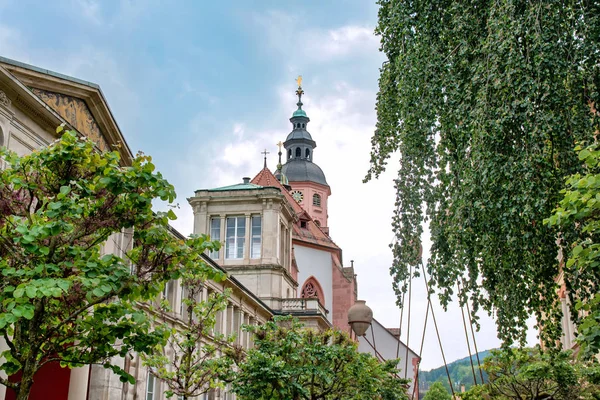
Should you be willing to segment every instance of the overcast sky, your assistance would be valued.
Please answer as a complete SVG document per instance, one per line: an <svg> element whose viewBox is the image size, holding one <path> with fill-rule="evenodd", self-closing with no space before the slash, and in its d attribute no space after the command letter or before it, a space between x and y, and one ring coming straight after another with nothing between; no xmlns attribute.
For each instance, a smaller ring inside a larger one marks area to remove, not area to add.
<svg viewBox="0 0 600 400"><path fill-rule="evenodd" d="M307 127L317 144L313 159L324 171L332 192L329 204L330 236L343 250L344 266L355 260L360 298L373 308L375 317L387 327L398 327L400 312L396 306L389 275L391 260L390 243L393 237L390 224L394 203L393 180L396 174L394 163L378 181L362 184L369 165L370 139L376 122L374 109L378 75L384 57L378 52L378 38L372 34L377 21L377 5L371 0L237 1L198 1L70 0L45 2L33 0L0 0L0 55L99 84L133 152L142 151L152 156L159 170L176 186L180 207L175 227L185 234L192 233L192 212L186 200L196 190L241 182L243 176L253 176L263 167L262 150L270 151L268 166L274 171L277 161L277 141L284 141L292 126L288 120L295 108L295 77L302 74L305 108L311 121ZM456 304L445 314L436 303L435 310L448 362L468 355L460 310ZM409 346L419 352L426 304L422 280L413 284L413 303ZM442 365L440 349L430 320L425 338L422 366L425 370ZM482 317L482 330L476 335L479 351L498 346L493 320ZM530 343L535 343L535 331L530 332ZM402 340L407 341L405 324Z"/></svg>

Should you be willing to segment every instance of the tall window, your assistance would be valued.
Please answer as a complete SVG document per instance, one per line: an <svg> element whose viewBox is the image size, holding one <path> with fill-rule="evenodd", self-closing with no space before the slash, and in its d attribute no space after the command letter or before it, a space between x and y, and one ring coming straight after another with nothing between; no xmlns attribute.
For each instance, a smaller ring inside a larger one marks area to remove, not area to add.
<svg viewBox="0 0 600 400"><path fill-rule="evenodd" d="M161 299L164 300L169 301L167 302L172 303L173 287L174 281L169 281L164 283L164 287L162 292L161 295Z"/></svg>
<svg viewBox="0 0 600 400"><path fill-rule="evenodd" d="M155 400L155 395L157 391L156 388L156 378L152 373L148 373L147 381L146 394L146 400Z"/></svg>
<svg viewBox="0 0 600 400"><path fill-rule="evenodd" d="M210 234L211 240L221 240L220 236L220 232L221 220L219 217L214 217L216 218L211 218L210 230ZM209 255L210 257L214 259L218 259L219 257L219 251L211 251Z"/></svg>
<svg viewBox="0 0 600 400"><path fill-rule="evenodd" d="M310 156L310 150L307 148L305 151L305 158L307 158L307 160Z"/></svg>
<svg viewBox="0 0 600 400"><path fill-rule="evenodd" d="M181 292L181 296L179 306L179 313L181 317L182 319L187 309L187 306L184 301L186 297L186 290L185 286L181 285L180 288Z"/></svg>
<svg viewBox="0 0 600 400"><path fill-rule="evenodd" d="M251 235L251 258L261 258L261 216L252 216Z"/></svg>
<svg viewBox="0 0 600 400"><path fill-rule="evenodd" d="M296 148L295 155L296 158L300 158L301 156L301 150L298 146L298 148Z"/></svg>
<svg viewBox="0 0 600 400"><path fill-rule="evenodd" d="M240 259L244 257L245 237L245 217L241 216L239 217L228 217L226 221L227 226L226 229L226 259Z"/></svg>
<svg viewBox="0 0 600 400"><path fill-rule="evenodd" d="M321 196L318 194L314 194L313 197L313 205L316 206L321 206Z"/></svg>

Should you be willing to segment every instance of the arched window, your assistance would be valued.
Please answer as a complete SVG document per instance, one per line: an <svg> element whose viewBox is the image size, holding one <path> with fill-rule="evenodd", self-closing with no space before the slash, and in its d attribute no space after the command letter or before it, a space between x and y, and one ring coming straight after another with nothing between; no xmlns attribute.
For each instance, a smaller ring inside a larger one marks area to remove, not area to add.
<svg viewBox="0 0 600 400"><path fill-rule="evenodd" d="M315 193L313 196L313 205L316 206L320 207L321 205L321 197L320 195Z"/></svg>
<svg viewBox="0 0 600 400"><path fill-rule="evenodd" d="M310 150L307 148L305 152L305 158L307 158L307 160L310 156Z"/></svg>
<svg viewBox="0 0 600 400"><path fill-rule="evenodd" d="M305 123L302 123L302 128L305 128Z"/></svg>
<svg viewBox="0 0 600 400"><path fill-rule="evenodd" d="M296 148L295 155L296 158L300 158L301 156L301 150L298 146L298 148Z"/></svg>
<svg viewBox="0 0 600 400"><path fill-rule="evenodd" d="M296 125L296 129L297 127L299 129L301 126L300 122L299 124L298 122Z"/></svg>
<svg viewBox="0 0 600 400"><path fill-rule="evenodd" d="M289 160L292 156L292 151L290 148L288 151L288 158Z"/></svg>
<svg viewBox="0 0 600 400"><path fill-rule="evenodd" d="M307 279L302 288L301 295L302 298L318 298L319 302L323 305L325 304L324 294L320 284L315 278L311 276Z"/></svg>

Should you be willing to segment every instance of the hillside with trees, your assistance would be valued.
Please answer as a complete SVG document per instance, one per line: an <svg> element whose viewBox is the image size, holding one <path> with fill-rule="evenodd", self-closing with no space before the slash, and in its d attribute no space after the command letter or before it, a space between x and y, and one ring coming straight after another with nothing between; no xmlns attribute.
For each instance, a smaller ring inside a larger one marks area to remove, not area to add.
<svg viewBox="0 0 600 400"><path fill-rule="evenodd" d="M448 368L452 382L456 391L460 391L460 386L464 383L466 391L474 385L473 374L469 357L465 357L448 364ZM450 388L445 368L446 367L442 366L428 371L419 371L419 383L420 391L424 392L435 382L440 382L450 392ZM477 382L480 383L480 374L478 368L476 354L472 356ZM486 350L478 353L481 363L490 354L490 350ZM487 374L482 370L484 379L487 383Z"/></svg>

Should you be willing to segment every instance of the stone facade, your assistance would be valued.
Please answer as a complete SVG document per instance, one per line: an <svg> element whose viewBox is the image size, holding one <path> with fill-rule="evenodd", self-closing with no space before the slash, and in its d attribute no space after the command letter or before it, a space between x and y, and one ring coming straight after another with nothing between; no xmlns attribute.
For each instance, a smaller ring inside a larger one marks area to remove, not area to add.
<svg viewBox="0 0 600 400"><path fill-rule="evenodd" d="M105 101L97 85L83 83L77 80L56 74L49 76L45 72L34 67L0 58L0 146L5 146L23 156L38 148L48 145L57 139L56 127L63 124L69 129L75 129L94 140L100 150L108 148L119 148L124 165L131 161L131 153L116 124L109 124L113 119L108 108L100 109ZM148 370L142 365L138 356L132 358L112 360L137 378L136 385L124 384L111 371L100 366L87 366L70 370L60 368L57 364L41 370L36 379L30 400L58 399L63 400L121 400L146 398L146 389ZM237 344L247 348L253 346L252 337L241 330L242 324L261 324L273 317L273 311L233 277L221 283L208 282L203 295L230 289L232 293L227 310L217 315L218 331L237 335ZM121 255L131 246L132 235L131 231L113 235L103 246L102 252ZM173 310L180 310L182 290L178 280L168 283L169 301ZM227 397L225 392L214 391L205 398L220 399ZM0 400L10 399L12 394L6 392L6 388L0 385ZM182 322L180 313L174 312L169 317L174 324ZM207 256L205 260L216 268L222 268ZM6 343L0 339L0 352L7 349ZM163 393L157 393L155 400L164 399ZM158 382L156 387L159 391L162 385ZM72 97L75 92L81 97ZM183 237L173 230L173 234ZM47 93L56 93L52 97Z"/></svg>

